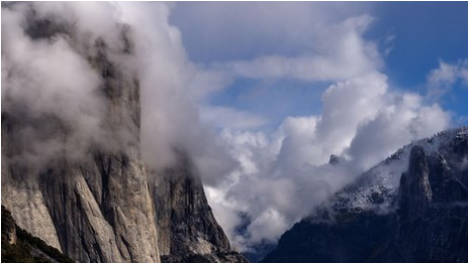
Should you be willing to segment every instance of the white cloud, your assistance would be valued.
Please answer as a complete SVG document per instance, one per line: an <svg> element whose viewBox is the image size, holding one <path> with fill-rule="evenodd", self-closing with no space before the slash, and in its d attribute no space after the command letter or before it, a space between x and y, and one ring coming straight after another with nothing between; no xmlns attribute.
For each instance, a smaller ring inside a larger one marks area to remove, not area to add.
<svg viewBox="0 0 468 263"><path fill-rule="evenodd" d="M450 115L436 104L430 105L425 104L422 95L395 91L389 88L386 75L376 72L372 72L332 85L322 95L323 106L321 115L305 117L288 117L276 131L270 134L231 131L227 129L222 133L222 137L230 146L232 156L238 160L241 166L234 172L225 178L225 182L215 186L218 192L213 210L222 225L227 226L226 231L236 246L247 251L251 245L264 240L273 242L288 228L295 222L310 213L313 207L354 179L361 173L387 157L402 146L414 140L428 136L447 128L450 123ZM235 231L234 225L242 221L240 215L247 216L251 221L247 228L249 234L240 236ZM337 154L341 160L339 165L328 165L330 154ZM219 211L225 211L229 206L230 211L229 218L219 215Z"/></svg>
<svg viewBox="0 0 468 263"><path fill-rule="evenodd" d="M450 115L439 107L437 104L431 105L424 105L422 101L422 97L416 94L407 93L402 94L387 96L386 103L381 106L375 118L364 122L359 125L350 147L346 150L346 154L352 157L352 161L359 171L366 169L389 156L394 151L404 145L419 138L428 137L450 126Z"/></svg>
<svg viewBox="0 0 468 263"><path fill-rule="evenodd" d="M431 84L453 84L457 78L458 73L457 75L458 68L457 66L448 64L440 60L439 64L439 68L432 71L431 72L428 77L428 82Z"/></svg>
<svg viewBox="0 0 468 263"><path fill-rule="evenodd" d="M450 122L450 115L435 104L427 105L421 95L394 91L388 84L387 76L381 72L383 61L374 42L363 38L363 34L371 24L372 18L367 15L336 15L325 7L319 15L301 16L311 12L303 5L292 5L279 12L283 5L273 5L265 9L263 5L228 5L216 4L202 6L191 6L195 11L181 22L190 21L210 32L217 32L214 37L200 36L201 42L210 40L210 49L220 49L229 54L204 66L206 70L230 80L238 78L248 78L271 81L282 79L293 79L308 82L335 82L322 95L322 112L316 116L287 117L279 128L272 133L242 131L257 126L254 116L242 111L203 105L202 118L224 129L221 138L232 157L238 161L239 167L208 188L208 198L217 218L236 247L246 251L253 244L262 240L275 241L281 233L299 219L308 214L313 207L354 179L357 175L386 157L405 144L447 128ZM281 43L296 51L291 53L271 47L272 43ZM246 216L249 222L246 235L237 233L236 227L245 223ZM328 165L330 154L338 155L341 161L339 166ZM237 8L256 14L238 16L232 10ZM383 43L388 47L396 36L392 33ZM262 52L256 52L249 44L263 46ZM203 21L192 21L190 15L195 15ZM238 39L232 39L225 34L233 32ZM228 83L224 82L225 87L209 89L218 91L227 88ZM188 33L188 39L197 42L196 38ZM235 31L245 23L243 32ZM231 40L229 44L223 43L227 39ZM229 9L229 15L222 11ZM252 42L245 43L245 38Z"/></svg>
<svg viewBox="0 0 468 263"><path fill-rule="evenodd" d="M215 182L219 174L227 173L235 163L209 128L200 123L197 103L225 82L205 70L199 70L187 59L179 31L167 23L171 8L164 3L112 3L102 2L16 3L10 8L2 8L2 62L3 110L14 111L20 109L37 117L51 115L58 117L71 133L65 144L61 135L40 131L31 123L18 135L32 139L26 154L37 162L45 162L44 157L52 158L68 150L67 156L87 154L89 146L105 142L109 137L106 132L120 132L134 141L139 134L127 135L124 126L121 131L110 131L102 128L109 101L102 95L102 78L87 59L96 54L95 42L101 38L106 44L108 58L123 76L123 81L133 82L133 77L138 77L141 103L141 142L144 161L151 169L159 169L173 163L173 148L182 149L194 157L206 182ZM58 34L49 39L32 39L26 32L27 23L31 10L35 10L36 19L47 19L66 28L70 35ZM121 54L125 44L122 35L123 23L129 26L128 34L134 49L134 54ZM212 86L207 91L197 91L193 86L207 83ZM118 147L116 141L103 143L110 147ZM192 98L192 94L200 94L198 98Z"/></svg>
<svg viewBox="0 0 468 263"><path fill-rule="evenodd" d="M267 123L267 119L259 115L250 113L245 111L237 110L233 108L224 107L218 106L200 106L200 115L202 121L210 124L215 127L221 128L242 129L251 129L260 127Z"/></svg>
<svg viewBox="0 0 468 263"><path fill-rule="evenodd" d="M230 76L224 72L213 70L204 69L200 64L197 68L194 79L189 83L188 91L191 97L197 101L206 101L211 96L223 90L230 85L233 80L232 76Z"/></svg>
<svg viewBox="0 0 468 263"><path fill-rule="evenodd" d="M23 156L37 165L65 152L70 158L80 158L90 144L102 140L103 132L98 125L102 117L103 108L102 97L96 92L101 84L99 76L90 66L86 60L69 45L66 38L58 36L48 41L35 41L25 34L26 20L19 5L18 10L2 9L2 109L11 114L24 113L20 118L31 119L30 123L25 123L16 136L25 144L27 149ZM48 118L51 126L54 120L49 118L52 115L60 120L70 129L68 139L64 142L63 131L59 129L60 125L50 127L51 131L47 130L36 129L33 119L41 117Z"/></svg>
<svg viewBox="0 0 468 263"><path fill-rule="evenodd" d="M242 77L260 79L268 79L289 78L308 81L333 81L345 79L360 75L380 67L382 63L381 58L374 43L369 41L365 41L361 36L363 32L367 29L372 20L371 16L363 15L362 16L350 18L338 24L329 25L325 25L315 28L316 36L314 49L310 49L298 56L290 57L278 55L262 56L252 60L236 61L218 64L214 64L214 68L221 70L236 77Z"/></svg>
<svg viewBox="0 0 468 263"><path fill-rule="evenodd" d="M171 23L176 24L184 36L184 44L197 62L223 62L237 60L248 60L256 58L261 54L265 56L271 54L279 54L285 56L293 56L304 51L309 51L318 45L321 37L317 35L323 25L335 24L344 20L349 17L358 16L364 13L372 7L372 3L351 4L342 2L327 3L315 2L280 2L268 3L256 2L252 3L242 2L221 2L217 3L178 3L171 16Z"/></svg>
<svg viewBox="0 0 468 263"><path fill-rule="evenodd" d="M371 72L365 75L332 85L326 90L322 96L323 107L322 114L322 119L318 127L317 133L319 137L317 140L321 142L323 154L322 153L321 162L326 161L330 154L341 154L342 148L348 146L355 135L356 130L359 124L367 119L373 118L377 112L387 92L388 88L385 75L375 72Z"/></svg>
<svg viewBox="0 0 468 263"><path fill-rule="evenodd" d="M384 37L383 42L384 47L383 52L384 57L388 57L393 49L394 47L394 43L396 39L396 35L391 31L388 31L390 32Z"/></svg>
<svg viewBox="0 0 468 263"><path fill-rule="evenodd" d="M443 61L439 61L439 67L433 70L427 75L428 94L429 99L438 99L449 92L454 84L459 81L466 86L468 86L468 61L467 59L461 60L456 63L451 64Z"/></svg>

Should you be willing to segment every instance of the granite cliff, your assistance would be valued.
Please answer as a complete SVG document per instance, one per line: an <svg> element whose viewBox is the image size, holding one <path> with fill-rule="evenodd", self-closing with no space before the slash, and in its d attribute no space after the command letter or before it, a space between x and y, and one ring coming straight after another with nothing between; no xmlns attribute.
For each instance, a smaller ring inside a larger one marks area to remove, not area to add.
<svg viewBox="0 0 468 263"><path fill-rule="evenodd" d="M156 220L158 228L159 246L162 262L181 262L190 261L190 258L195 258L199 255L204 255L204 262L247 262L240 254L231 250L229 242L223 231L216 221L206 199L203 189L202 183L191 160L184 154L180 153L178 157L178 165L172 168L165 169L162 173L165 176L153 176L154 180L150 187L156 209Z"/></svg>
<svg viewBox="0 0 468 263"><path fill-rule="evenodd" d="M213 216L203 191L203 186L194 166L190 164L188 155L172 167L160 172L148 173L142 158L140 136L140 125L141 112L139 78L129 70L121 66L119 60L131 60L134 52L129 26L119 25L121 29L118 43L109 43L100 38L88 43L80 43L84 38L77 38L76 25L63 22L52 15L48 17L37 16L35 10L31 8L19 33L30 41L46 45L61 41L93 71L101 83L94 96L100 97L101 115L98 122L84 122L80 124L92 126L100 133L90 139L81 141L72 122L53 112L37 112L25 102L11 99L8 94L2 97L2 205L9 209L17 225L43 240L78 262L161 262L160 255L164 262L185 262L186 258L193 257L210 262L243 262L243 257L230 249L229 241ZM11 66L8 73L2 69L2 86L12 84L14 78L21 78L21 68ZM14 58L2 48L2 61L14 65ZM9 5L4 4L1 11L17 8L29 8L27 4ZM52 155L46 150L51 148L55 151Z"/></svg>

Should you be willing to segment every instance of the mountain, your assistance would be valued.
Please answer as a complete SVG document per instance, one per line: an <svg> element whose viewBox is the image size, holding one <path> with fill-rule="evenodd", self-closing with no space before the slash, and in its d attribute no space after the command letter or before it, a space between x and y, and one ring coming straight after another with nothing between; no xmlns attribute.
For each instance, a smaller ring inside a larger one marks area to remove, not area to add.
<svg viewBox="0 0 468 263"><path fill-rule="evenodd" d="M90 117L83 123L100 132L99 136L92 133L92 144L86 145L83 134L77 134L77 128L54 112L37 112L24 101L10 101L10 97L2 95L2 192L2 204L9 210L17 225L79 262L162 262L202 262L244 262L244 257L231 250L228 240L213 216L205 196L201 180L188 156L181 158L173 167L161 172L149 172L142 158L140 136L141 112L139 78L129 70L122 68L116 58L131 60L133 55L132 42L128 27L122 25L119 51L112 48L101 38L87 46L75 39L75 25L64 23L52 15L48 17L38 17L32 9L20 34L43 45L57 41L57 35L77 55L84 59L102 83L96 94L101 100L102 120L95 125ZM2 81L16 75L14 69L7 73L2 70ZM12 8L13 5L2 5L2 13L4 8ZM8 56L2 51L2 61Z"/></svg>
<svg viewBox="0 0 468 263"><path fill-rule="evenodd" d="M277 246L262 262L413 262L468 262L468 171L468 127L443 132L431 138L414 142L404 147L389 158L363 174L358 180L333 196L330 200L316 209L312 215L302 220L281 236Z"/></svg>

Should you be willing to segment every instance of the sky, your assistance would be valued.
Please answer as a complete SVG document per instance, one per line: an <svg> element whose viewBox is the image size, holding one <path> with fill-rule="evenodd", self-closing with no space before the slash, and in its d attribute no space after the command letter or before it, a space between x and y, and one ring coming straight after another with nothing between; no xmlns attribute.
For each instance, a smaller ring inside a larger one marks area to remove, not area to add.
<svg viewBox="0 0 468 263"><path fill-rule="evenodd" d="M393 86L401 89L425 93L428 72L438 67L441 60L452 65L468 57L468 36L465 32L467 3L457 2L446 3L434 2L429 3L371 2L350 4L338 3L326 3L327 14L333 13L327 20L342 19L356 15L369 14L375 19L363 35L367 39L377 43L384 56L384 66L382 70L388 76ZM204 66L231 61L251 59L266 54L298 55L312 45L313 39L312 33L307 35L314 23L307 15L314 16L313 7L300 10L305 3L285 4L287 8L259 4L232 4L216 3L178 3L169 20L181 31L184 46L191 60ZM320 112L319 90L325 89L329 83L314 83L292 80L279 80L263 82L237 78L229 88L211 98L211 103L236 107L267 116L274 126L287 115L304 115ZM464 107L464 99L468 94L462 82L455 82L453 90L439 101L447 109L452 111L461 119L461 124L467 124L468 107ZM271 86L268 96L261 96L263 89ZM268 110L264 106L275 102L279 106ZM257 6L250 10L247 6ZM311 84L316 91L310 89ZM248 96L248 91L254 95Z"/></svg>
<svg viewBox="0 0 468 263"><path fill-rule="evenodd" d="M67 145L46 130L40 130L32 123L19 133L31 149L22 157L43 165L64 151L78 159L83 157L91 144L114 150L141 139L142 158L148 171L163 169L175 164L176 149L186 152L193 160L203 181L207 198L216 218L237 250L248 251L261 242L276 242L282 233L359 175L407 144L446 129L468 124L468 60L467 3L229 2L132 3L120 2L34 2L17 4L8 9L2 7L2 109L29 111L35 117L53 115L71 128ZM105 98L98 96L102 80L86 59L97 51L92 47L97 40L109 43L108 57L127 78L138 77L141 91L141 135L122 127L120 143L111 141L99 124L105 121ZM27 18L31 13L28 8L34 9L36 16L73 28L73 38L58 35L48 41L33 39L26 32ZM135 53L121 54L123 25L127 25ZM333 165L328 162L333 154L339 162Z"/></svg>
<svg viewBox="0 0 468 263"><path fill-rule="evenodd" d="M218 218L233 242L244 249L261 240L275 241L281 233L323 199L361 172L367 169L405 144L444 129L468 124L468 60L467 3L408 3L402 2L328 3L197 3L177 3L168 21L180 30L183 44L189 59L201 69L224 76L226 82L201 100L201 119L216 127L217 131L235 150L231 150L241 163L241 168L229 176L228 183L206 187L210 201ZM321 180L321 173L342 173L328 170L326 163L330 154L336 154L349 161L347 174ZM252 218L246 235L242 236L235 234L236 216L226 210L244 212ZM300 184L310 193L300 197ZM315 173L315 180L300 177ZM270 192L283 192L276 196Z"/></svg>

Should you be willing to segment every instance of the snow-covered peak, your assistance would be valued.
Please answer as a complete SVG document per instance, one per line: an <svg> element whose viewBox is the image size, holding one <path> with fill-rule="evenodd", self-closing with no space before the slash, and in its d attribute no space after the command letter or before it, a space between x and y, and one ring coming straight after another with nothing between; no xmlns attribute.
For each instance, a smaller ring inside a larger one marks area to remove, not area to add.
<svg viewBox="0 0 468 263"><path fill-rule="evenodd" d="M444 131L429 138L422 139L411 143L403 147L386 159L361 175L357 180L340 191L333 197L327 205L335 211L372 211L378 213L387 213L395 210L397 207L396 197L398 193L400 178L403 172L407 171L411 149L415 146L421 146L427 156L440 155L445 159L452 158L454 149L459 142L466 142L468 139L468 126Z"/></svg>

